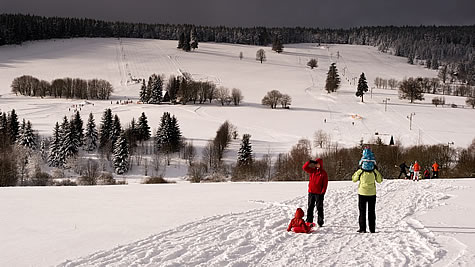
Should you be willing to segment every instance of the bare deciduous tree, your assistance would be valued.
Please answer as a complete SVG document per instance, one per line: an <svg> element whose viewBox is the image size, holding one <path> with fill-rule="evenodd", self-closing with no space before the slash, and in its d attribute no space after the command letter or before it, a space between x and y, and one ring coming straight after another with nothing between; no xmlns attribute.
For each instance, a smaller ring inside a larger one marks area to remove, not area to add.
<svg viewBox="0 0 475 267"><path fill-rule="evenodd" d="M229 90L228 88L222 86L217 89L216 94L215 96L218 102L222 104L223 107L225 103L226 104L230 97Z"/></svg>
<svg viewBox="0 0 475 267"><path fill-rule="evenodd" d="M269 92L268 92L264 98L262 100L262 104L265 105L269 106L273 109L276 108L277 105L282 97L282 94L277 90L273 90Z"/></svg>
<svg viewBox="0 0 475 267"><path fill-rule="evenodd" d="M263 61L266 61L266 57L264 49L259 49L256 53L256 60L260 61L262 65Z"/></svg>
<svg viewBox="0 0 475 267"><path fill-rule="evenodd" d="M239 105L242 100L243 100L242 91L240 89L234 88L233 87L231 95L234 105Z"/></svg>

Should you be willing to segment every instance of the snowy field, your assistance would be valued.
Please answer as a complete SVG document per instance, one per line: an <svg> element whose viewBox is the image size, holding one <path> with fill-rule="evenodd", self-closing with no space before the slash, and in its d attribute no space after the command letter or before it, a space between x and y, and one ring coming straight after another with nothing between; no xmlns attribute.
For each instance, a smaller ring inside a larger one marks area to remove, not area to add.
<svg viewBox="0 0 475 267"><path fill-rule="evenodd" d="M0 266L258 266L473 266L475 262L475 212L473 192L475 180L424 180L419 182L386 180L378 188L376 234L358 234L357 185L350 182L330 182L325 199L325 225L312 234L286 233L286 228L297 207L306 208L306 195L307 183L246 183L142 185L88 187L2 188L0 211Z"/></svg>
<svg viewBox="0 0 475 267"><path fill-rule="evenodd" d="M85 103L81 100L43 99L11 95L10 85L14 78L26 74L50 81L55 78L70 77L107 79L114 85L113 104L109 101L93 101L95 105L87 105L81 109L83 120L92 111L98 124L105 108L111 108L113 112L118 114L123 124L145 112L154 131L156 130L163 112L168 111L176 116L185 137L192 140L195 146L203 146L206 141L213 138L218 127L226 120L237 126L239 135L249 132L257 157L269 151L273 154L287 151L302 138L312 139L315 131L322 130L332 136L332 140L342 146L358 145L361 139L367 142L374 138L377 131L384 142L389 142L391 134L404 145L446 143L454 142L455 146L466 147L475 136L475 123L475 110L468 108L437 108L431 104L432 95L426 94L425 101L414 104L398 99L396 90L382 90L374 89L372 95L368 92L363 103L355 96L356 86L349 83L364 71L371 89L375 77L402 79L411 76L436 77L436 71L405 63L407 59L378 52L376 48L366 46L332 45L318 47L314 44L286 45L284 52L280 55L265 47L267 61L262 64L255 60L255 53L261 47L226 44L202 43L196 51L188 53L176 49L177 41L131 39L79 39L30 42L20 46L0 46L0 110L16 109L20 117L31 121L40 134L51 135L54 123L61 120L64 115L72 115L74 109L68 110L74 104ZM221 106L217 104L191 105L116 105L116 100L137 99L140 85L131 83L131 78L148 78L152 73L163 74L167 77L172 74L177 75L183 72L191 73L195 79L213 81L220 86L242 89L244 100L241 106ZM290 95L293 100L290 110L273 110L260 104L265 94L273 88ZM327 70L331 62L336 62L342 79L342 85L337 94L327 94L324 88ZM446 104L464 105L465 98L446 96ZM311 71L306 65L310 58L317 58L319 67ZM416 113L411 131L407 117L412 112ZM386 113L382 100L390 98ZM238 60L240 51L244 56L243 60Z"/></svg>
<svg viewBox="0 0 475 267"><path fill-rule="evenodd" d="M325 199L326 219L324 227L309 235L287 234L286 228L297 207L306 207L307 183L246 183L190 184L182 180L187 168L175 161L164 176L177 180L178 184L156 185L136 184L142 178L136 172L127 186L20 188L0 188L0 266L256 266L320 265L355 266L473 266L475 262L475 212L473 192L475 180L443 180L414 182L402 181L385 181L378 189L376 234L357 234L357 203L356 186L350 182L331 182ZM0 108L3 112L15 108L20 118L31 120L34 129L42 135L51 135L54 123L66 115L72 115L71 105L85 103L81 100L31 98L11 94L10 84L15 77L27 75L50 81L56 78L68 77L89 79L99 78L111 81L115 90L111 101L93 101L81 109L83 120L92 111L98 124L105 108L111 108L125 124L145 111L154 132L164 111L169 111L177 117L183 134L198 148L214 137L219 126L227 119L236 126L240 135L249 132L255 155L285 153L301 138L313 139L314 131L323 130L342 146L355 146L363 139L367 142L374 138L377 131L386 143L392 135L405 146L416 144L433 144L454 142L455 146L467 147L475 136L475 109L435 107L431 104L432 95L425 94L425 101L414 104L398 99L396 90L373 90L372 97L367 93L364 104L355 95L356 85L349 83L364 71L371 88L375 77L402 79L406 77L436 77L435 71L407 64L405 59L378 52L376 48L364 46L299 44L286 46L283 54L277 54L266 48L267 61L261 64L254 59L259 47L225 44L202 43L197 51L187 53L176 49L176 41L104 38L38 41L16 46L0 46ZM241 106L220 106L216 104L170 106L166 105L114 104L119 100L138 100L139 85L131 83L131 78L147 78L152 74L177 75L183 72L191 73L196 80L210 80L221 86L241 88L245 98ZM259 104L264 95L275 88L293 98L290 110L272 110ZM330 62L337 62L343 85L336 94L328 94L323 89ZM239 143L235 141L226 155L228 160L235 160ZM446 104L464 105L465 98L446 96ZM311 71L306 65L309 59L318 58L319 68ZM411 131L407 116L416 112ZM386 111L382 100L390 98ZM245 57L239 61L240 51Z"/></svg>

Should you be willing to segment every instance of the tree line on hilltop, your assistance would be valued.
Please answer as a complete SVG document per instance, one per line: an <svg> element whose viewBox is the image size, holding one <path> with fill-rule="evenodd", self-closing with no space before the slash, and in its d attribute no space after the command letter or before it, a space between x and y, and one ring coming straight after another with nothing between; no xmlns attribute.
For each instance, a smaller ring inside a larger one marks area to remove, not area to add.
<svg viewBox="0 0 475 267"><path fill-rule="evenodd" d="M458 77L470 84L475 84L475 26L383 26L361 27L345 29L328 29L297 27L293 28L285 27L275 28L259 27L251 27L199 26L188 24L177 25L171 24L155 24L112 22L91 19L77 18L46 17L16 14L1 14L0 19L0 45L11 44L20 44L26 41L59 38L92 37L116 37L139 38L170 40L180 40L178 47L187 51L198 46L198 41L203 42L232 43L264 46L272 44L275 51L282 52L281 43L324 43L366 45L376 46L381 51L390 53L407 58L408 63L413 64L419 62L429 68L436 69L442 66L447 66L457 72Z"/></svg>

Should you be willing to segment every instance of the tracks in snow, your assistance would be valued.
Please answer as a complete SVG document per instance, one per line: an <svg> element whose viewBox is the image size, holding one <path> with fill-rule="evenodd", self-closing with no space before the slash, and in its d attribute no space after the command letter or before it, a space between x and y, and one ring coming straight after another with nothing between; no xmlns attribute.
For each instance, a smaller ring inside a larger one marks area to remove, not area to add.
<svg viewBox="0 0 475 267"><path fill-rule="evenodd" d="M377 234L356 234L358 215L356 185L350 185L337 189L332 189L330 185L325 201L325 226L310 235L289 233L285 230L297 206L306 209L306 195L281 203L269 203L257 200L252 201L261 204L265 207L242 213L219 215L208 218L148 237L142 240L106 251L101 251L86 257L63 263L59 266L283 266L291 265L302 266L318 265L331 266L353 265L358 266L430 265L442 261L446 262L452 253L447 253L437 242L434 234L419 225L411 216L416 212L426 210L441 204L449 196L444 193L454 187L444 181L423 181L416 183L409 181L384 181L378 189L377 212Z"/></svg>

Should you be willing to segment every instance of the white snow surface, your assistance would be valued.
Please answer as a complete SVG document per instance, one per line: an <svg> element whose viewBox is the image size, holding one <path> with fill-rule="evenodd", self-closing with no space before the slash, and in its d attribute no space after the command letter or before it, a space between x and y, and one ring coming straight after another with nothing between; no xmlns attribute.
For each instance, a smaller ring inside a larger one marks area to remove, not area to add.
<svg viewBox="0 0 475 267"><path fill-rule="evenodd" d="M475 218L473 190L475 180L386 181L378 188L377 234L357 234L357 201L356 186L350 182L331 182L325 201L325 226L310 235L287 233L286 228L297 207L306 208L307 183L245 183L191 184L182 181L187 166L174 159L165 174L165 178L176 178L178 184L86 187L0 188L0 266L289 266L308 266L316 264L324 266L473 266L475 262ZM377 131L387 144L391 135L405 145L455 142L455 146L466 147L475 136L474 110L467 108L434 107L430 102L434 95L426 94L424 101L413 104L398 99L396 90L373 90L372 97L367 93L364 104L355 95L356 85L349 83L363 71L371 88L375 77L402 79L406 77L435 77L437 73L419 66L408 65L405 59L378 52L376 48L366 46L298 44L286 46L283 54L276 54L266 47L267 61L261 64L255 60L255 53L261 47L225 44L201 43L199 49L188 53L176 49L176 41L101 38L39 41L16 46L0 46L0 110L5 111L15 108L21 118L29 119L41 135L51 135L54 123L73 114L73 105L86 104L80 111L84 120L91 111L98 125L105 108L111 108L124 125L145 111L154 132L164 111L170 112L176 116L184 135L200 150L214 136L219 125L228 120L237 127L239 134L249 133L256 158L266 153L275 154L288 151L301 138L312 139L315 131L323 130L342 146L355 146L363 139L367 142L374 138ZM139 85L131 83L131 78L146 78L153 73L168 75L190 72L196 80L210 80L227 87L241 89L245 98L241 106L197 105L137 105ZM31 75L44 80L66 77L109 79L115 90L112 99L107 101L36 98L12 95L10 85L13 79L22 75ZM272 110L260 104L262 97L273 88L290 95L293 99L290 110ZM336 94L328 94L323 89L330 62L337 62L343 85ZM227 161L235 161L240 140L235 140L226 155ZM465 98L445 96L447 104L465 105ZM313 71L306 67L307 60L316 57L320 66ZM143 178L138 168L127 177L129 182ZM132 99L135 104L121 105L115 101ZM411 131L407 116L416 112ZM381 101L390 97L386 112ZM238 60L241 50L245 59Z"/></svg>
<svg viewBox="0 0 475 267"><path fill-rule="evenodd" d="M14 78L26 74L50 81L55 78L69 77L106 79L113 84L115 91L111 101L89 101L92 105L87 105L80 110L84 120L91 111L98 124L105 108L111 108L113 112L118 114L124 125L145 112L154 131L158 128L160 118L165 111L170 112L176 116L185 137L193 141L195 146L202 147L206 141L213 138L219 125L228 120L236 126L239 134L250 133L254 151L258 157L269 151L273 154L286 152L302 138L312 139L315 131L322 130L332 136L332 140L342 146L355 146L363 139L366 143L374 138L376 131L386 144L392 135L404 145L431 144L454 142L455 146L466 147L475 136L475 111L470 108L435 107L430 103L434 95L426 94L424 101L410 104L408 100L398 100L397 90L374 89L372 95L368 92L363 103L355 96L356 85L349 83L364 71L371 89L375 77L402 79L408 77L436 77L437 72L420 66L407 64L405 58L393 56L379 52L374 46L328 45L320 48L314 44L300 44L286 45L283 53L278 54L265 47L267 60L262 64L255 60L256 51L262 47L228 44L201 43L199 49L188 53L176 49L176 41L134 39L88 38L29 42L19 46L0 46L0 109L6 111L15 108L20 117L31 121L40 134L51 135L55 122L60 121L64 115L73 115L72 105L84 103L84 100L37 98L16 96L11 93L10 85ZM191 73L194 79L214 81L219 86L242 89L244 97L242 105L222 107L218 104L188 105L166 105L114 104L119 100L138 100L139 84L132 83L131 78L147 78L152 74L177 75L183 72ZM274 89L293 97L290 110L279 109L273 110L261 105L261 100L267 92ZM343 83L337 93L327 94L324 88L326 75L330 62L336 62ZM446 104L465 105L465 98L446 96ZM318 68L311 70L306 64L310 58L318 58ZM411 131L407 116L415 112ZM382 100L390 98L386 113ZM239 61L239 54L242 50L244 59Z"/></svg>
<svg viewBox="0 0 475 267"><path fill-rule="evenodd" d="M285 230L297 207L306 208L306 182L280 183L244 183L141 185L90 187L1 188L2 203L0 213L5 215L0 219L0 266L258 266L473 266L475 262L475 209L473 205L473 189L475 179L445 180L405 181L401 180L386 180L378 186L376 210L376 233L358 234L357 185L351 182L330 182L325 199L325 225L310 234L296 234Z"/></svg>

